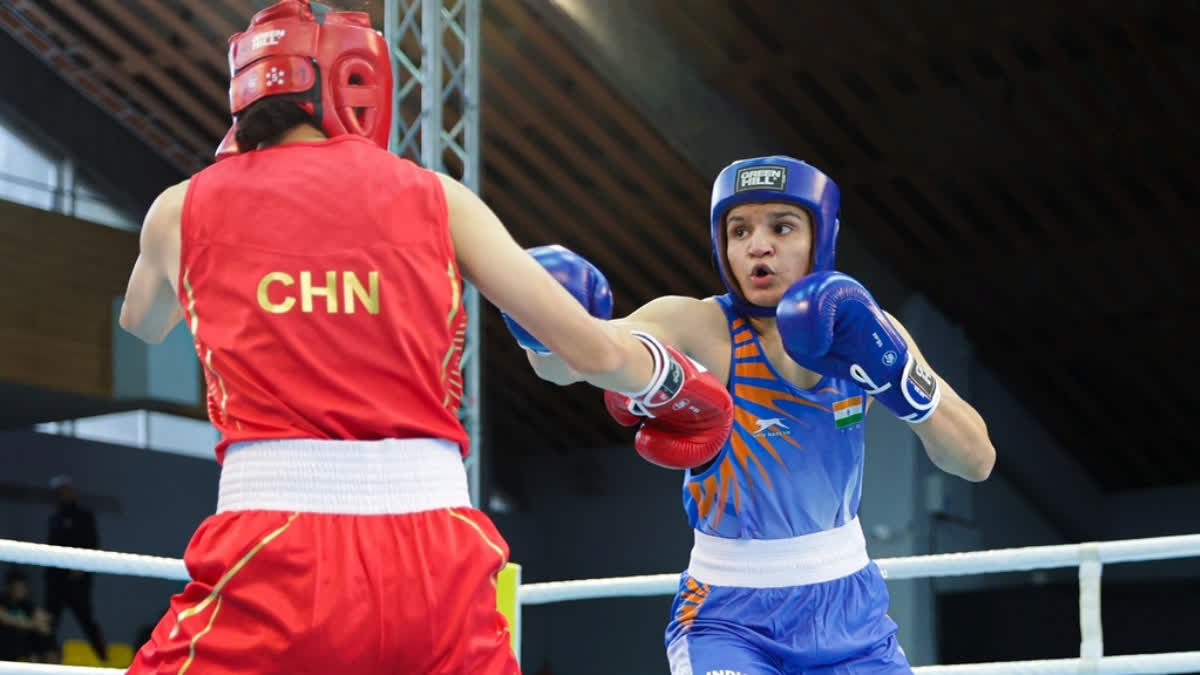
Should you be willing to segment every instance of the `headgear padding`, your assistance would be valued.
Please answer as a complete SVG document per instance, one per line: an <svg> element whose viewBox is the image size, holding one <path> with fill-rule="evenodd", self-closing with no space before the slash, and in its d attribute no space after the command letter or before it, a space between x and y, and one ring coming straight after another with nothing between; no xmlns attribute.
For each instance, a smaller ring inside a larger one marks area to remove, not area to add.
<svg viewBox="0 0 1200 675"><path fill-rule="evenodd" d="M383 148L387 147L391 129L393 76L388 46L383 35L371 27L369 15L363 12L333 12L323 5L305 0L282 0L276 4L257 13L246 30L230 37L228 57L232 77L229 90L231 111L234 122L217 151L218 158L240 152L235 139L238 115L251 104L267 96L286 95L311 115L328 137L350 134L367 137Z"/></svg>
<svg viewBox="0 0 1200 675"><path fill-rule="evenodd" d="M732 278L726 254L725 219L730 209L745 203L782 202L795 204L807 209L812 217L814 229L812 272L834 269L839 220L840 190L833 180L809 164L787 156L767 156L736 161L723 169L714 182L711 205L711 239L719 273L733 300L734 307L743 314L751 316L774 316L775 308L755 305L748 302Z"/></svg>

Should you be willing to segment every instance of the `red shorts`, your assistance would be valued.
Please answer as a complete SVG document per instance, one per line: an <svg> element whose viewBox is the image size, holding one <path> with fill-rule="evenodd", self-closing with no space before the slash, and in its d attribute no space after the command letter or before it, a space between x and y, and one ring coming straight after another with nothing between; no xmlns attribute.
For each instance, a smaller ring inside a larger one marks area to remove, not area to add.
<svg viewBox="0 0 1200 675"><path fill-rule="evenodd" d="M128 672L207 675L284 673L289 674L435 674L502 675L519 673L506 620L496 607L496 575L508 560L509 548L485 514L463 506L396 515L355 515L246 511L221 512L204 521L189 543L184 559L193 580L171 601L169 610L137 654Z"/></svg>

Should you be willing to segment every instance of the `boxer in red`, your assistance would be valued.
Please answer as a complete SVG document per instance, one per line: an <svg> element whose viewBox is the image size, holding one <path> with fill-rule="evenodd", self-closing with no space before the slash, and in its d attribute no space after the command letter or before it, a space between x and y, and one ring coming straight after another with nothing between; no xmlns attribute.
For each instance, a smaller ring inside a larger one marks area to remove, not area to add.
<svg viewBox="0 0 1200 675"><path fill-rule="evenodd" d="M289 673L509 674L518 672L505 619L496 609L495 576L508 557L508 546L485 515L471 507L462 459L470 444L457 416L462 387L459 365L466 324L461 295L464 278L595 385L628 394L648 411L638 450L652 462L698 464L714 457L732 426L732 401L720 382L669 346L598 319L517 245L486 204L459 182L387 153L393 84L387 45L362 12L335 12L306 0L283 0L259 13L230 43L232 129L221 144L216 163L163 192L149 209L120 317L122 327L147 342L160 342L179 321L186 321L205 372L209 418L222 434L215 453L222 465L217 513L202 522L183 555L192 578L136 655L129 673Z"/></svg>

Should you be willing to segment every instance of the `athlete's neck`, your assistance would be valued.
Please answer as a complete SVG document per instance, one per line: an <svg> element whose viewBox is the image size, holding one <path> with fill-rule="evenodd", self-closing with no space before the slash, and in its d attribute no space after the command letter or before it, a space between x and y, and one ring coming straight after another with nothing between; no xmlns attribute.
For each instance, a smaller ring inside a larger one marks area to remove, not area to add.
<svg viewBox="0 0 1200 675"><path fill-rule="evenodd" d="M311 142L324 140L329 137L320 130L308 124L300 124L283 133L273 145L281 145L298 142Z"/></svg>
<svg viewBox="0 0 1200 675"><path fill-rule="evenodd" d="M777 331L777 320L773 317L747 317L751 326L760 337Z"/></svg>

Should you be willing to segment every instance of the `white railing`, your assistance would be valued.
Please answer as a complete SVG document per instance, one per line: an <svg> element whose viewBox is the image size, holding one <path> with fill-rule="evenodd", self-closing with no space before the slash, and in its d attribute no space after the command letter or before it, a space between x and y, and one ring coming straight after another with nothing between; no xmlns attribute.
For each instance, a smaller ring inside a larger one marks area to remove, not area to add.
<svg viewBox="0 0 1200 675"><path fill-rule="evenodd" d="M878 559L877 563L888 580L1078 567L1080 586L1080 658L1072 659L920 667L914 670L922 674L961 673L1175 673L1200 672L1200 651L1104 657L1100 605L1100 583L1104 564L1192 557L1200 557L1200 534L1179 536ZM94 572L182 580L189 580L182 560L124 553L66 548L0 538L0 560L25 564L62 567ZM666 595L675 593L679 574L667 574L524 584L519 589L519 605L532 605L597 598ZM0 662L0 675L67 675L91 673L111 674L113 670Z"/></svg>

